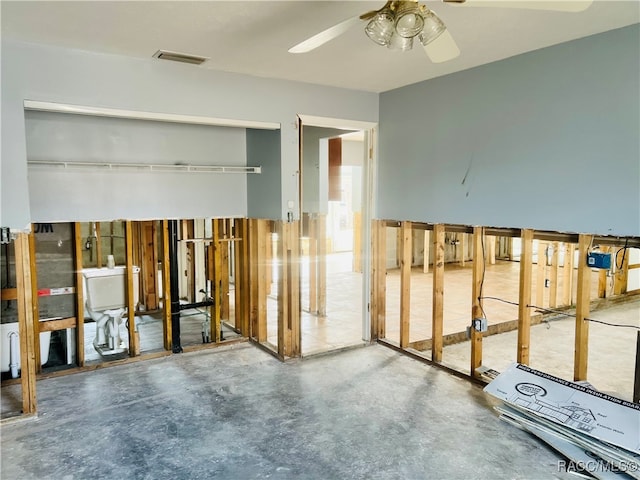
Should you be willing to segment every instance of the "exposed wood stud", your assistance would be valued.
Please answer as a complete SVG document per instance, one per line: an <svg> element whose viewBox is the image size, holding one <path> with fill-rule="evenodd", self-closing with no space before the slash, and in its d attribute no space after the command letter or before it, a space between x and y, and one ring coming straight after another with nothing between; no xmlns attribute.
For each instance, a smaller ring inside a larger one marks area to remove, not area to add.
<svg viewBox="0 0 640 480"><path fill-rule="evenodd" d="M29 243L30 272L31 282L31 296L32 300L31 304L33 324L34 334L35 364L36 372L40 373L42 369L40 353L40 337L39 332L41 331L39 317L39 303L37 279L36 257L35 246L35 235L33 225L31 231L28 237Z"/></svg>
<svg viewBox="0 0 640 480"><path fill-rule="evenodd" d="M423 242L424 246L423 251L423 273L429 273L429 267L430 251L431 247L430 243L431 237L429 230L424 230L424 238Z"/></svg>
<svg viewBox="0 0 640 480"><path fill-rule="evenodd" d="M278 221L276 226L278 235L278 257L279 261L278 284L278 342L277 349L278 355L282 358L286 357L290 351L291 347L291 339L289 325L289 297L288 293L289 289L289 263L290 261L288 247L289 224L282 221Z"/></svg>
<svg viewBox="0 0 640 480"><path fill-rule="evenodd" d="M139 222L140 236L141 261L140 268L141 266L140 278L142 286L144 304L147 310L156 310L158 306L157 256L156 241L157 234L155 221Z"/></svg>
<svg viewBox="0 0 640 480"><path fill-rule="evenodd" d="M96 244L97 269L102 267L102 249L101 226L101 222L95 222Z"/></svg>
<svg viewBox="0 0 640 480"><path fill-rule="evenodd" d="M600 269L598 273L598 298L606 298L608 295L607 289L608 277L609 270L605 269ZM603 252L606 253L610 252L610 246L603 246L599 249Z"/></svg>
<svg viewBox="0 0 640 480"><path fill-rule="evenodd" d="M485 266L483 236L484 232L482 227L474 227L473 240L472 291L472 299L471 320L483 318L482 299L482 288ZM482 351L483 333L471 327L471 356L470 375L473 377L477 376L476 370L482 365Z"/></svg>
<svg viewBox="0 0 640 480"><path fill-rule="evenodd" d="M400 232L400 244L401 254L400 267L401 271L400 275L400 348L408 348L410 337L410 308L411 286L412 245L412 235L411 222L405 221L401 223Z"/></svg>
<svg viewBox="0 0 640 480"><path fill-rule="evenodd" d="M574 259L575 245L570 243L565 243L565 251L563 269L563 304L568 306L573 304L573 269Z"/></svg>
<svg viewBox="0 0 640 480"><path fill-rule="evenodd" d="M229 295L230 291L229 278L229 254L230 242L220 242L218 245L220 249L221 269L221 318L229 321L230 313L230 300ZM224 225L225 231L225 240L230 237L229 231L230 231L229 219L220 220L221 224Z"/></svg>
<svg viewBox="0 0 640 480"><path fill-rule="evenodd" d="M588 318L590 311L590 294L591 270L587 264L587 254L592 240L592 236L581 234L579 236L578 248L579 252L578 263L577 293L576 304L575 346L574 353L574 381L582 381L587 380L588 348L589 326Z"/></svg>
<svg viewBox="0 0 640 480"><path fill-rule="evenodd" d="M537 263L536 270L537 274L536 289L536 306L541 307L545 307L545 285L547 265L546 258L546 242L538 240L537 257Z"/></svg>
<svg viewBox="0 0 640 480"><path fill-rule="evenodd" d="M32 303L31 260L30 257L29 234L19 233L15 241L15 253L16 275L18 298L17 302L21 366L22 414L35 414L37 409L36 394L35 339L36 333L34 329Z"/></svg>
<svg viewBox="0 0 640 480"><path fill-rule="evenodd" d="M250 301L250 286L249 264L250 260L249 253L249 223L247 219L242 219L241 222L242 233L241 252L242 257L241 268L242 273L241 292L242 314L242 332L244 336L249 337L250 335L249 311Z"/></svg>
<svg viewBox="0 0 640 480"><path fill-rule="evenodd" d="M85 362L84 341L84 287L82 270L83 266L82 257L83 247L80 221L73 224L74 238L74 266L75 296L76 300L75 309L75 315L78 320L75 333L76 341L76 362L79 367L83 367ZM113 233L111 236L111 242L113 242ZM113 225L110 230L113 232Z"/></svg>
<svg viewBox="0 0 640 480"><path fill-rule="evenodd" d="M533 230L529 229L523 229L521 235L522 247L520 261L519 299L518 314L518 329L517 362L524 364L529 364L530 346L530 337L531 315L530 311L531 297L532 254Z"/></svg>
<svg viewBox="0 0 640 480"><path fill-rule="evenodd" d="M258 302L257 323L257 341L262 342L267 341L267 284L271 282L267 277L268 273L267 264L269 258L268 251L271 247L270 236L270 221L261 219L257 221L257 225L258 271L257 298Z"/></svg>
<svg viewBox="0 0 640 480"><path fill-rule="evenodd" d="M457 237L459 242L457 246L458 251L456 252L458 256L460 266L463 267L465 266L466 254L466 234L464 233L460 233Z"/></svg>
<svg viewBox="0 0 640 480"><path fill-rule="evenodd" d="M386 333L385 319L386 313L386 222L379 220L372 220L371 227L371 252L372 258L370 310L371 314L371 340L374 341L385 337Z"/></svg>
<svg viewBox="0 0 640 480"><path fill-rule="evenodd" d="M256 340L258 339L258 281L259 277L258 272L259 259L258 254L258 219L248 219L249 259L249 314L250 336Z"/></svg>
<svg viewBox="0 0 640 480"><path fill-rule="evenodd" d="M234 253L235 273L234 277L235 287L235 326L243 336L249 336L247 308L248 303L247 272L248 263L247 234L246 229L247 219L235 219L234 224L236 231L236 235L242 239L240 242L235 244Z"/></svg>
<svg viewBox="0 0 640 480"><path fill-rule="evenodd" d="M628 275L629 265L629 252L623 247L619 248L615 248L612 259L615 268L614 281L614 295L620 295L627 292Z"/></svg>
<svg viewBox="0 0 640 480"><path fill-rule="evenodd" d="M76 317L70 317L54 320L49 320L40 322L39 329L40 332L57 331L64 330L68 328L75 328L77 324Z"/></svg>
<svg viewBox="0 0 640 480"><path fill-rule="evenodd" d="M210 330L214 337L215 344L221 342L221 325L222 299L224 293L222 287L222 256L221 252L222 244L220 240L221 221L218 219L212 219L212 240L210 246L210 256L213 260L213 272L210 273L210 277L212 286L212 290L211 294L214 299L214 304L210 308Z"/></svg>
<svg viewBox="0 0 640 480"><path fill-rule="evenodd" d="M444 274L445 252L445 228L443 224L435 224L433 230L433 250L434 254L433 269L432 315L432 361L437 362L442 362L443 346L443 330L444 308Z"/></svg>
<svg viewBox="0 0 640 480"><path fill-rule="evenodd" d="M554 242L551 244L553 249L551 258L550 281L549 308L555 308L559 305L557 300L558 296L559 262L559 242Z"/></svg>
<svg viewBox="0 0 640 480"><path fill-rule="evenodd" d="M493 266L496 262L496 236L492 235L486 237L487 249L487 263Z"/></svg>
<svg viewBox="0 0 640 480"><path fill-rule="evenodd" d="M289 326L291 338L291 348L289 354L290 357L296 358L301 356L300 299L300 221L295 221L290 224L289 245L290 256L289 291L290 319Z"/></svg>
<svg viewBox="0 0 640 480"><path fill-rule="evenodd" d="M139 350L138 337L135 321L135 304L133 275L133 254L134 250L133 237L133 224L128 219L125 223L125 241L126 263L126 289L127 309L129 345L129 356L133 357L138 355Z"/></svg>

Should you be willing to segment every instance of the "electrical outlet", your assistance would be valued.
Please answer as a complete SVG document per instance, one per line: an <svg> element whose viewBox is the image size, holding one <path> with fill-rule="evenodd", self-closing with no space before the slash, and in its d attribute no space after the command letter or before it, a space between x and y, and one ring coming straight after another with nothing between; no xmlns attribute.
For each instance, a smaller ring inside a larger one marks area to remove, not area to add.
<svg viewBox="0 0 640 480"><path fill-rule="evenodd" d="M473 320L473 327L476 331L481 332L486 332L488 329L487 319L485 318L476 318L474 319Z"/></svg>

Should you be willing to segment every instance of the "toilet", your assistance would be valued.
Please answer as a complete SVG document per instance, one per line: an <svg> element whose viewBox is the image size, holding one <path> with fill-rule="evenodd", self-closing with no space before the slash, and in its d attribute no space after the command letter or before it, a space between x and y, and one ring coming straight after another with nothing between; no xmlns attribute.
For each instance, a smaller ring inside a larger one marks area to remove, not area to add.
<svg viewBox="0 0 640 480"><path fill-rule="evenodd" d="M82 270L85 289L85 310L96 323L96 332L93 342L94 349L103 357L107 357L124 353L127 349L120 335L120 326L127 311L126 300L126 266L115 266L111 268L88 268ZM133 266L133 280L134 306L137 306L139 299L139 267Z"/></svg>

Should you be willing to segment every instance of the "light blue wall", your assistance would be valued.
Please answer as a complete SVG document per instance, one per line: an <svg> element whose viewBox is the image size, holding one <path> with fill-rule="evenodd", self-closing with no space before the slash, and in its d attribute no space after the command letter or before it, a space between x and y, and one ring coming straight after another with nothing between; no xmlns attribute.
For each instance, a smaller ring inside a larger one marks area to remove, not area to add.
<svg viewBox="0 0 640 480"><path fill-rule="evenodd" d="M476 225L533 228L546 230L640 236L640 27L635 25L548 48L384 93L380 96L380 141L378 180L378 218Z"/></svg>
<svg viewBox="0 0 640 480"><path fill-rule="evenodd" d="M281 147L280 130L264 130L246 129L246 138L247 166L262 166L262 173L258 175L254 174L250 175L247 182L248 196L248 210L247 217L252 218L261 218L272 219L279 218L280 212L281 171L280 167ZM291 178L291 182L297 182L297 175Z"/></svg>
<svg viewBox="0 0 640 480"><path fill-rule="evenodd" d="M88 169L62 170L58 167L31 166L28 171L29 201L32 221L42 223L72 221L105 221L125 218L135 220L162 218L206 218L214 215L228 217L247 215L247 175L241 174L190 173L182 172L153 172L146 170L105 170ZM26 116L27 160L67 162L173 165L180 164L245 166L247 161L245 129L213 126L147 121L45 112L27 111Z"/></svg>
<svg viewBox="0 0 640 480"><path fill-rule="evenodd" d="M1 225L17 229L28 229L31 219L27 178L24 99L150 112L207 116L243 120L281 123L281 148L280 183L269 186L280 190L277 195L278 205L269 205L269 211L280 212L279 218L286 218L287 199L294 199L297 207L297 184L288 180L298 171L298 143L297 114L371 122L378 121L378 94L301 83L268 79L204 69L195 66L148 59L140 59L10 41L2 38L2 71L2 160Z"/></svg>

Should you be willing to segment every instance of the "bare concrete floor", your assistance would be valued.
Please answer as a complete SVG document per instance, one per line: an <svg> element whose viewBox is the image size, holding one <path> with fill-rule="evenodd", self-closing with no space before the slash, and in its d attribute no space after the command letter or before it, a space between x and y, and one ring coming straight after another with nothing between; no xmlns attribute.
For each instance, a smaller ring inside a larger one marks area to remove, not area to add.
<svg viewBox="0 0 640 480"><path fill-rule="evenodd" d="M283 364L255 347L246 345L189 353L86 373L38 381L38 419L2 424L2 479L211 479L567 479L576 477L559 471L560 456L526 433L499 420L492 408L494 402L478 387L381 346L360 348L332 355ZM3 397L19 394L19 386L3 387Z"/></svg>

